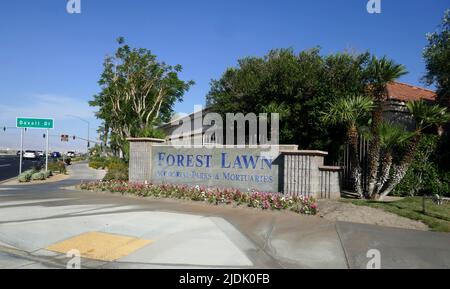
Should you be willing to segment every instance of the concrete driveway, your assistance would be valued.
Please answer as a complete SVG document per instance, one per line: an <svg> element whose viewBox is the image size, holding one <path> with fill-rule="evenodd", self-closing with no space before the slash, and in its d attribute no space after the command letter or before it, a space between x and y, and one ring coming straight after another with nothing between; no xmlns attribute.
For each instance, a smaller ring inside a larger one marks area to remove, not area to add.
<svg viewBox="0 0 450 289"><path fill-rule="evenodd" d="M74 249L81 252L81 268L365 268L370 259L366 253L373 248L380 251L382 268L450 268L450 234L395 229L357 224L329 222L318 217L312 217L283 212L267 212L246 208L216 207L200 203L126 197L105 193L78 192L73 186L83 181L100 179L103 172L88 169L85 163L71 166L69 179L56 183L36 185L16 186L5 184L0 186L0 268L65 268L70 259L65 253Z"/></svg>

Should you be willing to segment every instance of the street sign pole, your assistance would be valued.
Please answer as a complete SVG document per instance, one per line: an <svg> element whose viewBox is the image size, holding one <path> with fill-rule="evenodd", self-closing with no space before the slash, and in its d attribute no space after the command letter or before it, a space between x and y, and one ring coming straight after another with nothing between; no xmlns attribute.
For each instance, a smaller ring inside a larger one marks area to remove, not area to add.
<svg viewBox="0 0 450 289"><path fill-rule="evenodd" d="M22 170L23 154L23 136L24 130L22 127L21 132L21 138L20 142L21 146L20 153L20 158L19 171L19 175L22 174Z"/></svg>
<svg viewBox="0 0 450 289"><path fill-rule="evenodd" d="M49 139L49 130L54 128L54 120L52 119L33 118L17 117L16 120L16 127L21 129L21 152L20 157L19 174L23 173L22 172L23 150L23 139L24 129L47 129L46 150L46 172L48 169L48 161Z"/></svg>
<svg viewBox="0 0 450 289"><path fill-rule="evenodd" d="M46 161L45 170L47 173L48 169L48 162L49 146L49 129L47 129L46 138Z"/></svg>

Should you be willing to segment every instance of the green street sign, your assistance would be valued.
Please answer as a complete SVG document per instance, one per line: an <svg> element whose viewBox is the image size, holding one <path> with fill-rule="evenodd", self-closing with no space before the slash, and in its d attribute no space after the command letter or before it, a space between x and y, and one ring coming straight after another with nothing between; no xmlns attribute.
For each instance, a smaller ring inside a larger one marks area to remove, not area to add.
<svg viewBox="0 0 450 289"><path fill-rule="evenodd" d="M40 129L53 129L54 127L54 120L52 119L29 118L28 118L17 118L16 120L16 124L17 128L21 128Z"/></svg>

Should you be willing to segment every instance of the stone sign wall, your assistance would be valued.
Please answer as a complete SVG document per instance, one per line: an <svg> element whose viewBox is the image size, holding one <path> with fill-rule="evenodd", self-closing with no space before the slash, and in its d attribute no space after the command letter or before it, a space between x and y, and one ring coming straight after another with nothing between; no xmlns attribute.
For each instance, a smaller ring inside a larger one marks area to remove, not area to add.
<svg viewBox="0 0 450 289"><path fill-rule="evenodd" d="M163 144L164 140L140 138L138 139L130 139L130 181L160 184L181 184L185 185L240 189L244 191L254 190L261 192L280 192L293 195L313 196L317 198L338 198L340 194L339 176L340 168L323 166L323 162L327 153L319 151L299 151L295 145L281 145L277 147L279 153L271 158L267 148L253 147L242 148L226 146L213 148L201 147L176 147Z"/></svg>
<svg viewBox="0 0 450 289"><path fill-rule="evenodd" d="M167 183L211 186L225 188L234 188L246 191L249 190L255 190L263 192L277 192L282 191L279 182L280 169L279 167L280 161L278 155L275 159L262 154L263 150L255 148L237 149L239 148L207 148L203 147L197 148L180 148L171 146L159 145L152 146L152 169L151 178L154 183Z"/></svg>

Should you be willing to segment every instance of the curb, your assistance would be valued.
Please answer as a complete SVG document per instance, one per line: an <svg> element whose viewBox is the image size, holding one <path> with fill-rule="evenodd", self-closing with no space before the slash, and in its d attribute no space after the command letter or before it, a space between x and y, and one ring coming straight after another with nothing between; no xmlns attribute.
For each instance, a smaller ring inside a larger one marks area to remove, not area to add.
<svg viewBox="0 0 450 289"><path fill-rule="evenodd" d="M11 181L17 179L17 176L9 179L8 179L0 181L0 185L2 185L3 184Z"/></svg>

